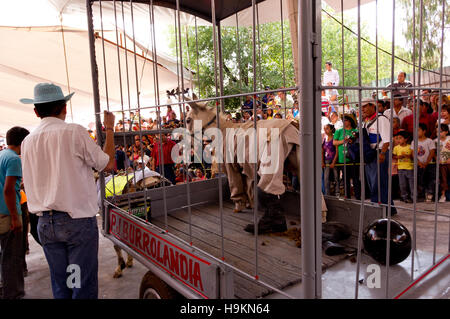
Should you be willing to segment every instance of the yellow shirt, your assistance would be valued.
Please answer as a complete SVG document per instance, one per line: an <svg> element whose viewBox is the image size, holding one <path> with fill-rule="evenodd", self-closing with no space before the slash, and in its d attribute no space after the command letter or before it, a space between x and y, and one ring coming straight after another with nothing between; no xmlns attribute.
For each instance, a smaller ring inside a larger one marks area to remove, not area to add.
<svg viewBox="0 0 450 319"><path fill-rule="evenodd" d="M412 149L411 151L411 145L408 144L404 146L399 145L395 146L393 151L393 155L399 156L402 155L411 155L413 151ZM404 158L398 159L398 169L409 170L413 170L413 158L409 157L408 158Z"/></svg>

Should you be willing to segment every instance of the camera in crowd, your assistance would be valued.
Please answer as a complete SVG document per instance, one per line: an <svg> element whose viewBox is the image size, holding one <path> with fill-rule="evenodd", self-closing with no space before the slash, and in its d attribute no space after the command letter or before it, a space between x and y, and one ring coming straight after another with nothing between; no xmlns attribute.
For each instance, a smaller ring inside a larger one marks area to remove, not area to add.
<svg viewBox="0 0 450 319"><path fill-rule="evenodd" d="M345 143L350 144L352 144L356 142L359 137L359 132L357 131L353 131L350 136L346 136L345 139Z"/></svg>

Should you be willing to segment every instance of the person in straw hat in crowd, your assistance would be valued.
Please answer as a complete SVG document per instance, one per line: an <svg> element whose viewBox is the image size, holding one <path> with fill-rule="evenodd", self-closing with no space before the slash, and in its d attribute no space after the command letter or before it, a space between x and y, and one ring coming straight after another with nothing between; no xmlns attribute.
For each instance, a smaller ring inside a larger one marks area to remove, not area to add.
<svg viewBox="0 0 450 319"><path fill-rule="evenodd" d="M337 147L338 155L337 167L338 169L338 176L342 175L345 184L344 189L344 195L347 199L351 197L351 187L350 181L352 181L354 189L354 194L356 199L360 199L360 194L359 165L349 154L348 146L352 143L356 142L356 134L358 133L356 116L351 113L346 113L344 116L344 126L336 131L333 138L333 144ZM339 196L339 182L336 191L336 195Z"/></svg>
<svg viewBox="0 0 450 319"><path fill-rule="evenodd" d="M391 147L390 132L390 121L386 116L377 113L377 105L376 101L368 98L362 100L362 116L364 120L363 127L363 133L368 137L364 140L366 147L363 146L364 159L365 165L365 175L370 190L371 202L378 203L378 188L380 191L380 199L381 203L387 205L388 201L389 161L389 152ZM392 206L391 215L397 214L396 208ZM378 165L379 169L380 185L378 185ZM391 197L391 204L394 204ZM379 152L377 154L377 148Z"/></svg>
<svg viewBox="0 0 450 319"><path fill-rule="evenodd" d="M34 104L35 115L41 119L39 126L22 142L23 181L28 200L29 211L39 216L38 233L50 270L52 291L54 298L77 299L98 299L98 249L99 237L96 216L98 211L96 187L92 168L98 171L112 171L114 167L114 114L104 111L104 125L106 132L106 140L103 150L90 138L86 129L80 125L65 122L67 111L66 102L71 99L74 93L65 96L59 86L49 83L38 83L34 89L34 99L23 98L19 101L26 104ZM68 285L68 278L71 274L75 275L73 281Z"/></svg>

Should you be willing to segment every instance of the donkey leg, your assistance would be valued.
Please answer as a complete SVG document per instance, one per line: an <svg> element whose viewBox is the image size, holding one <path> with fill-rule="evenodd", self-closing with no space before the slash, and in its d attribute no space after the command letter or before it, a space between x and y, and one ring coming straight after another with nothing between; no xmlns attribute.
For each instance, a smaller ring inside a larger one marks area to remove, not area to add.
<svg viewBox="0 0 450 319"><path fill-rule="evenodd" d="M133 258L129 253L127 257L126 267L129 268L133 267Z"/></svg>
<svg viewBox="0 0 450 319"><path fill-rule="evenodd" d="M267 193L258 188L258 203L259 207L264 208L264 214L262 218L258 221L258 233L262 234L264 233L283 232L287 230L287 225L285 216L283 214L283 210L281 204L281 200L279 196ZM253 233L255 232L255 224L248 224L244 229L246 232Z"/></svg>
<svg viewBox="0 0 450 319"><path fill-rule="evenodd" d="M114 273L113 278L118 278L122 276L122 271L126 266L124 259L122 255L122 252L119 246L115 245L114 244L114 249L116 252L118 263Z"/></svg>
<svg viewBox="0 0 450 319"><path fill-rule="evenodd" d="M247 195L245 194L245 190L243 174L241 173L239 165L236 163L226 163L224 166L225 168L229 186L230 190L230 198L234 203L234 212L239 213L243 211L247 207L245 207L247 199Z"/></svg>

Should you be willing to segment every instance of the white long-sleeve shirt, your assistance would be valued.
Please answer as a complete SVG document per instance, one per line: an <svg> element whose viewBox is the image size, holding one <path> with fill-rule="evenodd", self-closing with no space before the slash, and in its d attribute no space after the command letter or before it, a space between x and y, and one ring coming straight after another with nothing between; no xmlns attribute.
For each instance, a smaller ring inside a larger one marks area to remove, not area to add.
<svg viewBox="0 0 450 319"><path fill-rule="evenodd" d="M92 168L101 171L108 165L109 157L90 137L86 129L80 125L67 123L60 119L53 117L45 117L35 130L24 139L21 150L22 154L23 180L27 197L29 211L39 215L43 211L54 210L66 212L73 218L83 218L95 216L98 212L97 199L97 191Z"/></svg>
<svg viewBox="0 0 450 319"><path fill-rule="evenodd" d="M323 80L322 85L327 86L330 81L332 84L332 86L338 86L340 80L338 71L334 69L331 69L331 71L326 70L323 75Z"/></svg>

